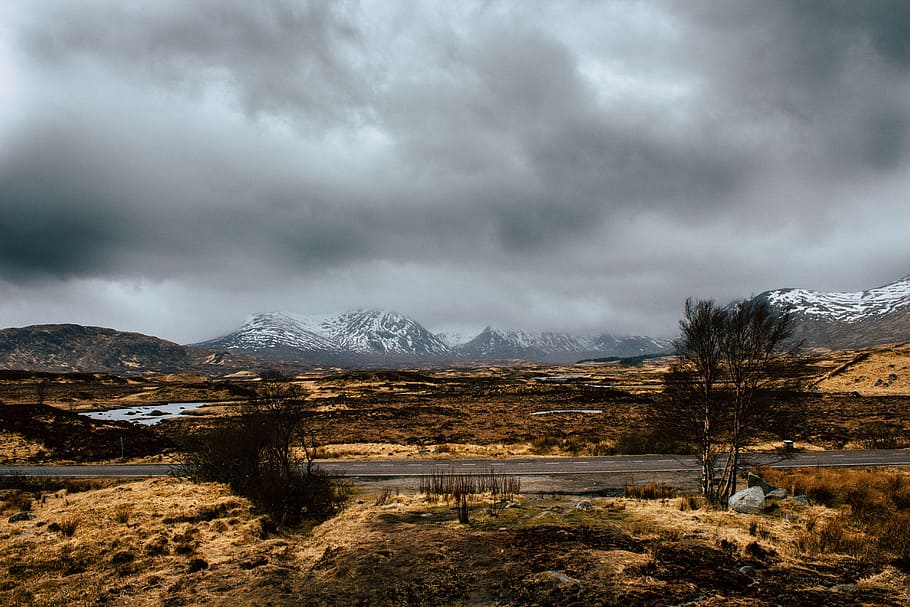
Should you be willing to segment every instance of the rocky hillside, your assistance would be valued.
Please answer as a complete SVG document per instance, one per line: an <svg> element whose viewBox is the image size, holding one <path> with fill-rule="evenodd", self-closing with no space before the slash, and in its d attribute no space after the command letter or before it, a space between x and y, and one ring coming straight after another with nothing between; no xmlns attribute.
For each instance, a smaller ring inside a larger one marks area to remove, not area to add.
<svg viewBox="0 0 910 607"><path fill-rule="evenodd" d="M198 370L210 373L250 366L251 360L245 357L189 347L142 334L117 331L113 329L66 324L58 325L40 325L0 330L0 368L56 372L98 372L118 374L135 374L147 372L176 372Z"/></svg>
<svg viewBox="0 0 910 607"><path fill-rule="evenodd" d="M767 300L776 310L789 312L796 321L796 337L804 339L807 346L849 349L889 343L910 341L910 275L883 286L859 292L821 292L802 289L780 289L761 293L758 297Z"/></svg>
<svg viewBox="0 0 910 607"><path fill-rule="evenodd" d="M478 336L454 349L460 358L480 360L523 359L549 363L569 363L584 358L615 356L625 357L646 354L669 352L670 341L644 337L617 337L606 334L590 337L548 332L532 333L523 331L495 329L487 326Z"/></svg>

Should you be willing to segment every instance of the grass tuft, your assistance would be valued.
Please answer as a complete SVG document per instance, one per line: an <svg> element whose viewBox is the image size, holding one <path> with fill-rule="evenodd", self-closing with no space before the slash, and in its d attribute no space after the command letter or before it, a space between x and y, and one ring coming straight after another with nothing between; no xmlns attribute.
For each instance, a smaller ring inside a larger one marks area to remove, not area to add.
<svg viewBox="0 0 910 607"><path fill-rule="evenodd" d="M66 537L73 537L80 524L80 518L73 516L68 516L61 519L58 524L61 533Z"/></svg>
<svg viewBox="0 0 910 607"><path fill-rule="evenodd" d="M675 497L676 493L675 489L661 483L653 482L644 485L632 485L625 488L624 493L624 497L629 498L646 500L667 499Z"/></svg>

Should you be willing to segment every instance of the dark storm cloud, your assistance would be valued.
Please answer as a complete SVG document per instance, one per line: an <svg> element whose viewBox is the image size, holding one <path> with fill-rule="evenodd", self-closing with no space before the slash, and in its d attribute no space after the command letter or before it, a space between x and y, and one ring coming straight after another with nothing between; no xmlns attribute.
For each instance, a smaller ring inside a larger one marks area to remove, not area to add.
<svg viewBox="0 0 910 607"><path fill-rule="evenodd" d="M901 192L906 190L910 141L910 5L900 2L409 3L208 0L190 3L20 2L0 10L0 75L16 85L0 92L0 185L0 280L22 294L39 283L42 298L58 283L76 300L99 281L142 288L109 289L121 301L171 301L183 312L200 301L224 303L223 323L257 310L327 311L360 305L391 306L446 325L447 312L471 323L490 320L550 329L588 324L617 331L673 332L680 302L689 294L735 298L771 287L861 288L889 280L895 267L910 263L910 247L894 228L910 220ZM866 217L888 217L858 253Z"/></svg>
<svg viewBox="0 0 910 607"><path fill-rule="evenodd" d="M910 6L906 2L885 0L867 2L782 0L757 3L729 3L721 9L714 2L675 5L695 29L691 31L693 55L716 98L717 106L730 114L730 118L769 125L781 119L793 130L781 146L798 146L804 168L836 171L868 169L893 170L907 155L908 110L906 80L910 70Z"/></svg>

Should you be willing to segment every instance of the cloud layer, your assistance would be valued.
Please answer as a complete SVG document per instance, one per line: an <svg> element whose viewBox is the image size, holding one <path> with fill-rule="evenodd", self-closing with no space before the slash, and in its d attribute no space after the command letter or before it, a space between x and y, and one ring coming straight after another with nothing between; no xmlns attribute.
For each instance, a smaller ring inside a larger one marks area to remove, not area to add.
<svg viewBox="0 0 910 607"><path fill-rule="evenodd" d="M231 328L254 311L327 312L362 306L391 307L433 326L500 324L526 328L672 334L686 295L731 299L786 285L839 291L871 287L910 273L908 186L910 182L910 6L903 2L624 3L250 2L22 2L0 8L0 209L0 325L72 321L145 331L180 341L205 339Z"/></svg>

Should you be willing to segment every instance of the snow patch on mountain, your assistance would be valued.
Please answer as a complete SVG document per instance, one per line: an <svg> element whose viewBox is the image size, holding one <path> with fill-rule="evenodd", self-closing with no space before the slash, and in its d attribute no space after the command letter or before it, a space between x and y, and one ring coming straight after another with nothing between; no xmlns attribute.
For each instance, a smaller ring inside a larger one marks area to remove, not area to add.
<svg viewBox="0 0 910 607"><path fill-rule="evenodd" d="M522 359L552 362L572 362L584 358L603 356L630 356L667 351L668 341L637 337L615 337L608 334L581 336L552 332L535 332L487 327L478 334L470 335L463 333L434 334L413 320L395 312L359 309L336 315L299 315L275 312L254 315L235 333L197 345L204 347L252 353L266 357L316 361L345 362L385 360L491 360Z"/></svg>
<svg viewBox="0 0 910 607"><path fill-rule="evenodd" d="M253 351L274 348L287 348L310 352L333 352L340 351L339 346L331 339L312 329L312 323L302 323L296 318L288 314L277 312L255 314L235 332L221 338L200 344L229 350L248 350Z"/></svg>
<svg viewBox="0 0 910 607"><path fill-rule="evenodd" d="M820 292L803 289L785 289L770 291L765 294L769 303L774 307L799 315L815 319L853 323L889 314L906 307L910 306L910 275L890 284L860 292Z"/></svg>
<svg viewBox="0 0 910 607"><path fill-rule="evenodd" d="M394 312L371 310L356 310L337 315L299 315L277 312L255 314L237 332L199 345L234 350L258 351L269 350L297 350L308 353L350 353L366 355L400 355L437 356L447 354L449 349L445 343L414 321Z"/></svg>

